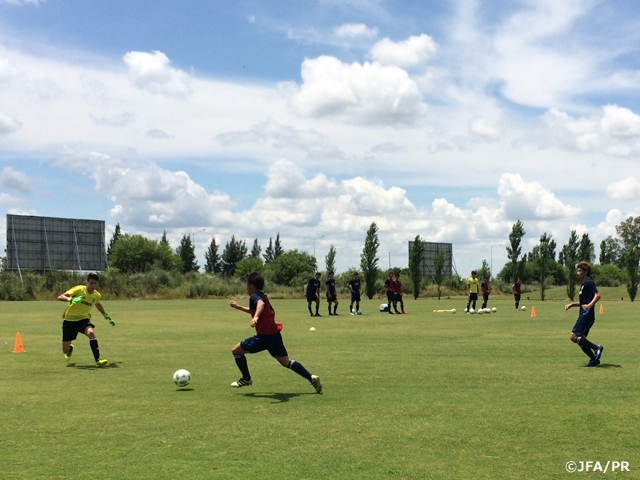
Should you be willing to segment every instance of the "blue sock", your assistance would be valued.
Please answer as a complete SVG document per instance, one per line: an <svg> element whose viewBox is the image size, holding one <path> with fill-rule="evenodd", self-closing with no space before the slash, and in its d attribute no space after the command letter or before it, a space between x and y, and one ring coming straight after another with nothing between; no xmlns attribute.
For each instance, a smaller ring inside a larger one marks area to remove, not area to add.
<svg viewBox="0 0 640 480"><path fill-rule="evenodd" d="M234 354L234 356L236 363L242 374L244 380L251 380L251 377L249 372L247 360L244 354Z"/></svg>
<svg viewBox="0 0 640 480"><path fill-rule="evenodd" d="M303 365L298 362L294 360L290 360L288 367L288 368L292 370L309 381L311 381L311 376L310 372L307 371Z"/></svg>

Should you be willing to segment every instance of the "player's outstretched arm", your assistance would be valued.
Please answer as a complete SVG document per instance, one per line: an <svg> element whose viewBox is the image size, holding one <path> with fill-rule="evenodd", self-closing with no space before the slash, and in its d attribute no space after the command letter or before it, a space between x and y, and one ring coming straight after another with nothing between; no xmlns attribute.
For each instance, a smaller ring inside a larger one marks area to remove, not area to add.
<svg viewBox="0 0 640 480"><path fill-rule="evenodd" d="M239 310L245 313L251 313L249 308L247 307L242 306L238 304L234 301L230 301L229 304L232 308Z"/></svg>
<svg viewBox="0 0 640 480"><path fill-rule="evenodd" d="M255 328L258 322L259 317L264 309L265 305L264 301L260 300L259 299L256 306L256 310L251 320L250 325L253 328Z"/></svg>

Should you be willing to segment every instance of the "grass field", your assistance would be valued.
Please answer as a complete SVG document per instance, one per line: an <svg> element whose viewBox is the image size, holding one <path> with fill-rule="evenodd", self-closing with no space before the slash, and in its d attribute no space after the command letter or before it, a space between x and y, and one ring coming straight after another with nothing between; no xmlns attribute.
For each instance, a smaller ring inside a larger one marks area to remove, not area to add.
<svg viewBox="0 0 640 480"><path fill-rule="evenodd" d="M304 300L274 300L289 355L321 377L325 391L321 396L300 376L279 366L266 352L248 358L255 385L237 390L228 385L240 376L230 351L236 342L252 334L248 315L231 309L225 300L157 301L113 301L103 303L117 325L111 328L102 318L95 321L102 354L110 363L107 368L96 368L85 336L75 341L74 364L67 366L60 349L61 302L0 303L0 422L0 478L13 479L242 479L539 479L571 477L564 467L570 461L629 461L629 472L606 474L613 477L640 478L640 401L639 304L621 301L619 293L602 289L604 314L598 315L590 339L606 346L601 367L582 368L588 359L568 338L578 310L563 312L564 301L523 301L529 310L516 313L508 296L490 302L499 312L482 316L461 314L465 300L406 300L408 315L394 316L377 312L380 300L362 302L363 316L349 316L347 301L341 303L338 317L327 317L324 301L320 318L309 318ZM171 376L179 367L190 370L194 378L188 389L176 389ZM21 333L26 353L12 354L17 331ZM457 307L458 314L431 313L433 309ZM581 478L603 475L599 473L573 473ZM535 306L537 316L531 319L530 306Z"/></svg>

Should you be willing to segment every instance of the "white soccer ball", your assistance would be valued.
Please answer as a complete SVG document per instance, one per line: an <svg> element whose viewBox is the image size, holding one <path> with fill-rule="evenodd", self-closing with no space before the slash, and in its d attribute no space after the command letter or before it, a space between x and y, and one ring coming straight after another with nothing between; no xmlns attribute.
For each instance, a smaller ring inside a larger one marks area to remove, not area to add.
<svg viewBox="0 0 640 480"><path fill-rule="evenodd" d="M388 310L388 305L386 304L381 304L379 308L381 312L384 312Z"/></svg>
<svg viewBox="0 0 640 480"><path fill-rule="evenodd" d="M490 310L495 313L496 311L497 313L497 308L495 307L494 307Z"/></svg>
<svg viewBox="0 0 640 480"><path fill-rule="evenodd" d="M526 310L526 306L521 306L520 309L521 311L525 311Z"/></svg>
<svg viewBox="0 0 640 480"><path fill-rule="evenodd" d="M357 310L357 315L362 315L362 310L358 309L360 310Z"/></svg>
<svg viewBox="0 0 640 480"><path fill-rule="evenodd" d="M191 375L189 371L185 369L179 369L174 373L173 378L175 385L179 387L185 387L190 384L191 379Z"/></svg>
<svg viewBox="0 0 640 480"><path fill-rule="evenodd" d="M491 313L491 310L489 308L485 308L484 311L484 313Z"/></svg>
<svg viewBox="0 0 640 480"><path fill-rule="evenodd" d="M484 312L484 310L482 309L480 309L476 312L479 314L483 314Z"/></svg>
<svg viewBox="0 0 640 480"><path fill-rule="evenodd" d="M456 309L454 308L452 308L451 311L452 314L455 314L456 313Z"/></svg>
<svg viewBox="0 0 640 480"><path fill-rule="evenodd" d="M470 314L474 314L475 312L476 311L472 308L469 308L469 312Z"/></svg>

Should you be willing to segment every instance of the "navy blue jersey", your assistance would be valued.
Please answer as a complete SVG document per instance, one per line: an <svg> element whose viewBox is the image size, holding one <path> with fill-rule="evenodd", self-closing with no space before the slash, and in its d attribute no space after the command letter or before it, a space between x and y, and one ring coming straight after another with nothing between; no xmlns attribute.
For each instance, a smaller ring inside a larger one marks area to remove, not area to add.
<svg viewBox="0 0 640 480"><path fill-rule="evenodd" d="M352 278L349 282L348 284L351 288L352 292L357 293L361 292L360 291L361 284L360 279Z"/></svg>
<svg viewBox="0 0 640 480"><path fill-rule="evenodd" d="M594 282L589 278L581 285L579 293L579 301L580 305L590 304L598 291L596 286Z"/></svg>
<svg viewBox="0 0 640 480"><path fill-rule="evenodd" d="M308 297L315 297L318 290L320 286L320 282L318 279L314 278L310 278L307 287L307 293L306 293Z"/></svg>
<svg viewBox="0 0 640 480"><path fill-rule="evenodd" d="M335 286L335 279L331 279L331 278L326 281L326 286L328 287L327 291L329 296L330 296L334 297L336 293Z"/></svg>

